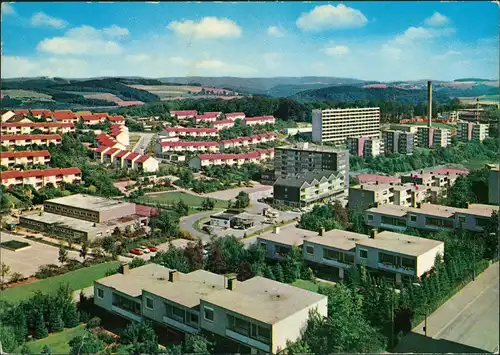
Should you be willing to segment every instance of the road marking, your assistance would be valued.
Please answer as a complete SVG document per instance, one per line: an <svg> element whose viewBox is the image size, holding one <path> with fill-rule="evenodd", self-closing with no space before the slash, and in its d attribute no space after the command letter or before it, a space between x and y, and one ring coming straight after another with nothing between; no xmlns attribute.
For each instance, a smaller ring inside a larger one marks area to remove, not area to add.
<svg viewBox="0 0 500 355"><path fill-rule="evenodd" d="M467 309L485 292L495 285L497 283L493 282L488 287L484 289L472 300L464 307L463 307L461 311L440 329L438 333L437 333L431 338L436 338L452 323Z"/></svg>

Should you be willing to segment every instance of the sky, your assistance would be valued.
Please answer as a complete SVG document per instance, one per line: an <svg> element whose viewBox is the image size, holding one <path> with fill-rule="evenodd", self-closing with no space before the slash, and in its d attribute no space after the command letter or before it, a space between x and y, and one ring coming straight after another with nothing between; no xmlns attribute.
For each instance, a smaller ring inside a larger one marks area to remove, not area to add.
<svg viewBox="0 0 500 355"><path fill-rule="evenodd" d="M307 76L330 76L382 81L433 79L444 80L471 77L499 79L498 28L498 5L493 2L371 2L245 2L237 3L151 2L81 3L45 2L1 3L1 74L3 78L41 76L75 78L103 76L140 76L154 78L177 76L223 76L246 77Z"/></svg>

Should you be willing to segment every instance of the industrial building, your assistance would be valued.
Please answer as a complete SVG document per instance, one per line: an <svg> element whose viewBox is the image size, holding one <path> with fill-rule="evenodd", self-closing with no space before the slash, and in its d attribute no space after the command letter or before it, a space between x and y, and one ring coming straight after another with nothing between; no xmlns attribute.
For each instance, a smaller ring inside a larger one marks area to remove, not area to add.
<svg viewBox="0 0 500 355"><path fill-rule="evenodd" d="M312 131L313 142L320 143L328 142L337 145L344 145L348 137L364 137L379 138L380 132L380 107L369 107L367 108L326 109L316 109L312 111L312 115L313 133Z"/></svg>

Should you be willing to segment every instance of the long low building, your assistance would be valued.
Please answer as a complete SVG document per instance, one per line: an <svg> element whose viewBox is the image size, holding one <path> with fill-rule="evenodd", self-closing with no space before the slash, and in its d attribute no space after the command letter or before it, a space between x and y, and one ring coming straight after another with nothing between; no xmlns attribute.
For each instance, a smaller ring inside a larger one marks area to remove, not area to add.
<svg viewBox="0 0 500 355"><path fill-rule="evenodd" d="M232 154L202 154L195 157L190 160L189 165L191 168L199 170L202 168L212 166L218 166L227 165L231 166L235 165L237 166L242 165L246 163L252 163L259 164L263 161L274 158L274 149L259 149L248 153Z"/></svg>
<svg viewBox="0 0 500 355"><path fill-rule="evenodd" d="M219 150L219 143L212 141L179 141L175 142L161 141L156 144L156 152L159 156L165 153L188 152L217 153Z"/></svg>
<svg viewBox="0 0 500 355"><path fill-rule="evenodd" d="M335 279L344 279L345 272L355 265L363 265L386 276L393 277L397 283L401 283L404 277L420 277L432 269L437 255L444 256L444 242L386 231L382 232L372 231L370 236L363 234L336 229L328 231L322 229L319 233L290 226L278 228L258 236L257 243L266 248L266 258L277 260L284 260L294 247L302 248L305 261L310 264L313 268L322 270Z"/></svg>
<svg viewBox="0 0 500 355"><path fill-rule="evenodd" d="M179 136L180 137L184 136L195 137L218 137L218 130L215 128L198 128L176 127L170 127L159 133L160 136L175 137Z"/></svg>
<svg viewBox="0 0 500 355"><path fill-rule="evenodd" d="M429 204L421 204L418 208L403 206L385 205L368 209L365 213L365 223L372 227L398 231L405 231L408 227L430 231L453 231L459 228L466 230L477 232L484 232L484 227L489 221L493 212L499 210L498 206L475 204L469 204L468 208L457 208L439 205Z"/></svg>
<svg viewBox="0 0 500 355"><path fill-rule="evenodd" d="M254 117L245 117L243 120L245 126L250 126L268 124L275 124L275 117L273 116L256 116Z"/></svg>
<svg viewBox="0 0 500 355"><path fill-rule="evenodd" d="M231 113L225 113L224 115L226 119L230 119L234 121L238 119L240 120L244 120L246 116L244 112L233 112Z"/></svg>
<svg viewBox="0 0 500 355"><path fill-rule="evenodd" d="M56 168L41 170L8 171L2 172L1 176L2 184L8 188L27 185L31 185L36 189L42 188L49 184L53 184L55 186L59 186L63 183L74 184L78 184L82 182L81 169L74 167L72 168Z"/></svg>
<svg viewBox="0 0 500 355"><path fill-rule="evenodd" d="M2 134L31 134L34 130L42 131L38 133L49 134L58 133L62 134L71 132L75 132L75 128L74 124L70 123L48 122L31 122L27 123L9 122L5 122L0 125L0 129Z"/></svg>
<svg viewBox="0 0 500 355"><path fill-rule="evenodd" d="M310 311L315 310L323 317L327 316L327 296L302 289L258 276L242 282L203 270L197 270L186 274L153 263L129 270L128 265L124 265L120 273L94 281L94 304L110 312L134 321L151 320L170 328L189 334L204 332L215 334L243 346L242 353L277 353L287 347L287 341L296 341L308 320Z"/></svg>
<svg viewBox="0 0 500 355"><path fill-rule="evenodd" d="M25 135L1 135L0 137L1 145L8 148L24 147L28 146L39 145L47 146L51 144L55 144L56 145L61 144L61 136L58 134L27 134Z"/></svg>
<svg viewBox="0 0 500 355"><path fill-rule="evenodd" d="M50 164L50 160L51 156L48 150L39 150L35 151L16 151L2 152L0 153L1 161L1 165L6 167L11 168L17 165L24 165L28 166L39 165L43 165L45 166Z"/></svg>
<svg viewBox="0 0 500 355"><path fill-rule="evenodd" d="M197 113L197 111L195 110L181 110L179 111L170 111L171 118L172 117L176 117L179 119L184 119L196 117Z"/></svg>
<svg viewBox="0 0 500 355"><path fill-rule="evenodd" d="M212 122L212 127L217 129L218 130L226 129L234 127L234 121L230 119L226 119L222 120L217 120Z"/></svg>
<svg viewBox="0 0 500 355"><path fill-rule="evenodd" d="M121 149L104 146L100 146L94 150L95 159L104 164L110 164L118 166L118 167L149 172L155 172L159 170L159 162L153 157Z"/></svg>
<svg viewBox="0 0 500 355"><path fill-rule="evenodd" d="M249 136L239 137L231 139L223 140L219 141L219 148L222 152L227 149L238 148L245 148L260 144L272 142L276 140L276 133L272 132L273 133L266 133Z"/></svg>

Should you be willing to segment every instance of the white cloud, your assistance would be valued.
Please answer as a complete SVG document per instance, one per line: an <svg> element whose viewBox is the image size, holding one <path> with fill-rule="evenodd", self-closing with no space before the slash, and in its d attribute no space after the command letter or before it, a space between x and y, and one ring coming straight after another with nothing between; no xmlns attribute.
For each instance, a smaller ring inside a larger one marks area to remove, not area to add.
<svg viewBox="0 0 500 355"><path fill-rule="evenodd" d="M121 53L123 50L120 44L109 39L120 33L128 33L128 29L122 29L116 26L107 28L101 30L85 25L83 26L71 29L66 32L65 36L61 37L46 38L37 45L37 50L41 52L63 55L94 55L98 56L105 55L112 55Z"/></svg>
<svg viewBox="0 0 500 355"><path fill-rule="evenodd" d="M446 25L450 23L450 19L446 16L441 14L438 12L434 12L434 14L430 17L425 20L425 24L427 24L429 26L441 26Z"/></svg>
<svg viewBox="0 0 500 355"><path fill-rule="evenodd" d="M434 29L422 27L410 27L399 35L394 38L393 42L400 44L412 44L416 41L421 40L426 40L438 37L449 35L456 31L452 28Z"/></svg>
<svg viewBox="0 0 500 355"><path fill-rule="evenodd" d="M180 21L174 21L169 24L168 28L181 36L196 39L234 38L240 37L242 32L241 28L233 21L226 18L209 17L205 17L198 22L190 20Z"/></svg>
<svg viewBox="0 0 500 355"><path fill-rule="evenodd" d="M53 17L50 16L42 12L38 12L32 16L30 22L32 26L39 27L50 27L58 29L62 29L66 27L67 27L68 23L65 20Z"/></svg>
<svg viewBox="0 0 500 355"><path fill-rule="evenodd" d="M104 27L103 31L107 36L112 37L125 37L129 35L130 34L128 29L127 28L123 28L116 25L112 25L111 27L105 28Z"/></svg>
<svg viewBox="0 0 500 355"><path fill-rule="evenodd" d="M296 24L300 29L305 30L339 29L342 28L355 28L364 26L368 21L362 12L353 8L345 6L343 3L336 6L329 4L317 6L314 9L307 13L302 13L296 22Z"/></svg>
<svg viewBox="0 0 500 355"><path fill-rule="evenodd" d="M206 59L199 61L195 62L194 65L190 64L196 69L205 71L209 74L211 70L214 73L221 73L218 75L246 75L251 74L257 72L254 68L246 65L227 62L217 59Z"/></svg>
<svg viewBox="0 0 500 355"><path fill-rule="evenodd" d="M436 55L435 58L438 59L448 59L451 57L453 57L461 55L462 53L458 51L454 50L449 50L441 54Z"/></svg>
<svg viewBox="0 0 500 355"><path fill-rule="evenodd" d="M349 47L344 45L336 45L338 46L333 46L324 48L324 52L328 55L333 56L341 56L349 53L350 51Z"/></svg>
<svg viewBox="0 0 500 355"><path fill-rule="evenodd" d="M57 58L51 57L51 58L39 60L34 58L7 56L2 56L1 61L2 70L1 75L5 77L22 77L45 76L54 77L54 76L75 78L88 76L88 73L93 69L87 62L79 59Z"/></svg>
<svg viewBox="0 0 500 355"><path fill-rule="evenodd" d="M1 5L1 12L2 16L5 15L11 15L16 14L16 12L14 8L11 4L11 3L6 2L2 2Z"/></svg>
<svg viewBox="0 0 500 355"><path fill-rule="evenodd" d="M150 60L152 58L147 54L130 54L125 57L126 59L127 60L133 62L142 62Z"/></svg>
<svg viewBox="0 0 500 355"><path fill-rule="evenodd" d="M285 35L285 31L281 28L277 26L269 26L267 30L268 35L276 37L284 37Z"/></svg>
<svg viewBox="0 0 500 355"><path fill-rule="evenodd" d="M386 59L393 60L398 60L401 56L403 54L403 50L399 48L392 46L388 44L383 44L381 48L381 53Z"/></svg>

